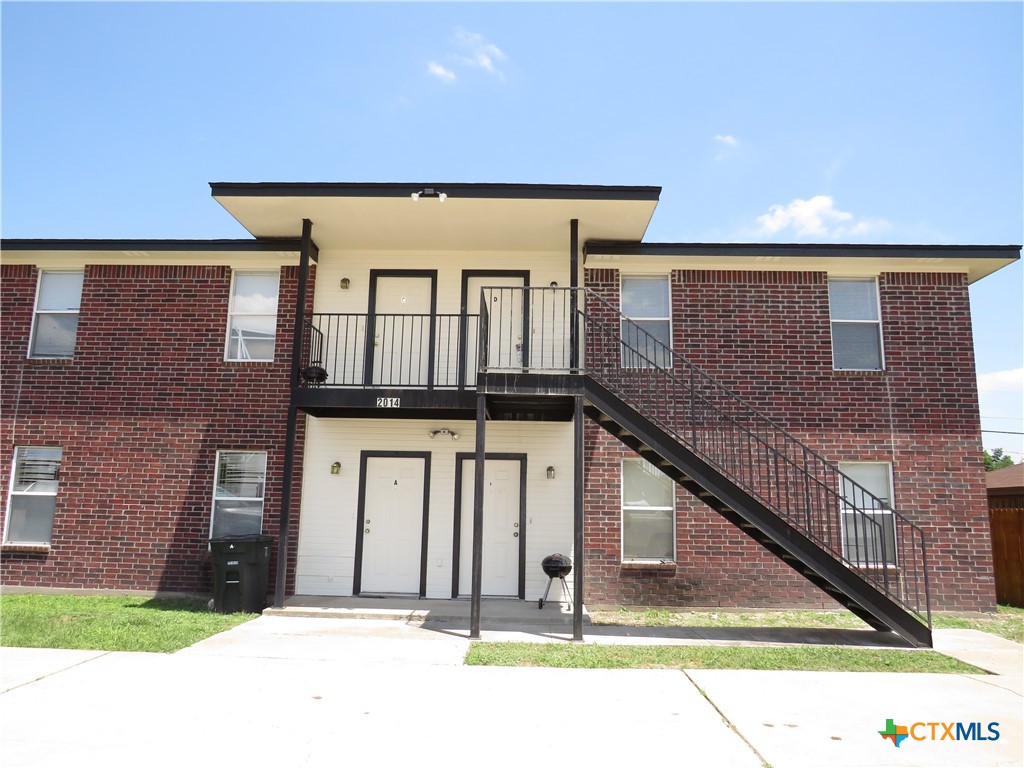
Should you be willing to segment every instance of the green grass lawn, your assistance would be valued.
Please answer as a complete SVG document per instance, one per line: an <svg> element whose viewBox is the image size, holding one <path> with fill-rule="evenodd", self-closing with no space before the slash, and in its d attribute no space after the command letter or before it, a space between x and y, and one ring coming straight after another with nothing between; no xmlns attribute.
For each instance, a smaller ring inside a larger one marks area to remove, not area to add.
<svg viewBox="0 0 1024 768"><path fill-rule="evenodd" d="M173 652L254 618L257 614L237 614L225 615L209 611L204 600L26 594L0 596L0 645L6 646L121 651Z"/></svg>
<svg viewBox="0 0 1024 768"><path fill-rule="evenodd" d="M932 651L846 648L816 646L804 647L669 646L601 645L593 644L474 642L464 662L469 665L498 666L535 666L573 668L718 669L793 670L861 672L954 673L984 674L984 670Z"/></svg>
<svg viewBox="0 0 1024 768"><path fill-rule="evenodd" d="M594 625L642 626L647 627L770 627L866 629L867 625L851 613L844 611L748 611L736 612L694 611L659 609L635 610L622 609L615 611L590 611L591 620ZM933 628L940 628L973 629L991 633L1024 644L1024 609L1000 605L996 613L982 616L962 617L939 613L933 615Z"/></svg>

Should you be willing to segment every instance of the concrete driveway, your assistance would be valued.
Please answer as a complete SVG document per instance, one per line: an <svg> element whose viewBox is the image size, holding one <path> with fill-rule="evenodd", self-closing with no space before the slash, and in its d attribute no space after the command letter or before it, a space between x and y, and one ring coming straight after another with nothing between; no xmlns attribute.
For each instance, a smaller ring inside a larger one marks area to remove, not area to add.
<svg viewBox="0 0 1024 768"><path fill-rule="evenodd" d="M426 628L397 621L264 616L175 654L108 653L5 648L0 651L0 720L3 730L3 766L243 766L351 766L381 764L521 766L650 764L700 766L976 766L1023 765L1019 645L978 633L938 636L955 650L1001 668L1002 676L732 671L594 670L465 667L460 663L469 643L461 626ZM916 722L999 722L997 741L903 740L899 749L878 734L888 719L907 727ZM510 636L485 632L485 640ZM545 632L547 641L563 639Z"/></svg>

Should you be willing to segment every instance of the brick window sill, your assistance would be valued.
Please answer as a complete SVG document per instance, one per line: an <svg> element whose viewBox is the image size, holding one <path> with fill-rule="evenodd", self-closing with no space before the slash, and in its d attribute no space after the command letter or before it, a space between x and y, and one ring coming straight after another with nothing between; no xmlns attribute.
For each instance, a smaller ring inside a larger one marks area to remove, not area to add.
<svg viewBox="0 0 1024 768"><path fill-rule="evenodd" d="M269 369L278 367L280 365L272 360L220 360L221 368L230 371L258 371L264 369Z"/></svg>
<svg viewBox="0 0 1024 768"><path fill-rule="evenodd" d="M50 545L40 544L27 544L5 543L0 546L0 553L44 554L48 554L51 550Z"/></svg>
<svg viewBox="0 0 1024 768"><path fill-rule="evenodd" d="M30 365L36 366L49 365L56 365L60 366L73 364L75 362L75 358L44 358L31 357L25 358L25 362Z"/></svg>
<svg viewBox="0 0 1024 768"><path fill-rule="evenodd" d="M677 569L677 564L673 562L650 562L637 561L633 562L623 562L620 567L624 571L664 571L673 572Z"/></svg>
<svg viewBox="0 0 1024 768"><path fill-rule="evenodd" d="M889 370L866 370L844 369L833 369L833 374L843 377L854 377L883 378L889 374Z"/></svg>

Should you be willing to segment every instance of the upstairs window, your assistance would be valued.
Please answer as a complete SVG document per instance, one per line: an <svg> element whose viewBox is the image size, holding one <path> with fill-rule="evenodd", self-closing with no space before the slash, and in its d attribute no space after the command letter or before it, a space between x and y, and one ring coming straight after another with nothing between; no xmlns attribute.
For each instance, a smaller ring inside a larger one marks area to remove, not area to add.
<svg viewBox="0 0 1024 768"><path fill-rule="evenodd" d="M232 535L261 534L264 503L267 456L266 452L230 451L218 451L210 538Z"/></svg>
<svg viewBox="0 0 1024 768"><path fill-rule="evenodd" d="M84 275L82 271L67 272L43 271L39 276L29 355L30 358L70 358L74 356Z"/></svg>
<svg viewBox="0 0 1024 768"><path fill-rule="evenodd" d="M842 534L844 555L848 561L863 567L880 567L897 565L896 541L892 503L891 465L887 463L859 462L839 463L839 469L844 474L843 485Z"/></svg>
<svg viewBox="0 0 1024 768"><path fill-rule="evenodd" d="M671 310L669 277L664 276L623 277L621 283L621 312L629 321L622 321L622 368L671 367Z"/></svg>
<svg viewBox="0 0 1024 768"><path fill-rule="evenodd" d="M675 527L674 484L670 478L645 460L627 459L622 462L622 555L623 561L653 561L664 562L675 561Z"/></svg>
<svg viewBox="0 0 1024 768"><path fill-rule="evenodd" d="M16 447L9 495L6 520L5 543L47 545L51 543L62 451L60 447Z"/></svg>
<svg viewBox="0 0 1024 768"><path fill-rule="evenodd" d="M882 370L884 367L880 312L876 279L830 279L828 283L834 370Z"/></svg>
<svg viewBox="0 0 1024 768"><path fill-rule="evenodd" d="M279 272L235 272L233 276L229 313L226 361L273 361L274 356L279 286Z"/></svg>

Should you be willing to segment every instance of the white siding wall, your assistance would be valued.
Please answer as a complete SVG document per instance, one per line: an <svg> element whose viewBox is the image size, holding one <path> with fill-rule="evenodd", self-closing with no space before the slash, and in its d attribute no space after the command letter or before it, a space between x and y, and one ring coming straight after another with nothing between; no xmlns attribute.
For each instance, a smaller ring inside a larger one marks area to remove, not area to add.
<svg viewBox="0 0 1024 768"><path fill-rule="evenodd" d="M477 253L455 252L410 252L398 254L389 252L332 250L321 252L317 270L317 286L313 310L318 313L365 313L368 309L371 269L437 269L437 314L454 315L460 312L463 270L529 270L531 287L548 287L553 280L565 288L569 283L569 252L497 252ZM331 374L332 380L351 384L362 382L366 327L364 318L336 319L331 326L321 326L330 339L320 362ZM436 381L442 386L456 386L459 347L458 322L452 318L438 319L435 357ZM551 318L546 318L545 340L538 336L532 341L538 361L542 358L549 363L555 355L550 347L553 338L562 353L568 334L561 328L565 318L559 317L556 322L557 328L551 329ZM405 324L411 337L421 342L429 336L429 325L417 318ZM547 291L546 300L562 302L565 294ZM503 352L508 356L515 341L505 338ZM542 299L538 295L535 326L541 322L539 312ZM347 277L351 283L349 289L340 289L340 280ZM388 349L388 342L382 342L378 352ZM476 341L475 331L470 330L469 340ZM494 318L493 325L500 325L500 318ZM540 333L541 329L537 326L532 333ZM519 333L531 333L528 327Z"/></svg>
<svg viewBox="0 0 1024 768"><path fill-rule="evenodd" d="M373 251L321 251L317 266L316 289L313 311L318 313L341 312L362 313L368 311L369 269L421 269L438 271L438 290L437 313L454 314L460 311L462 271L466 269L483 270L530 270L530 286L545 287L556 280L562 288L569 286L569 252L567 231L565 252L417 252L397 253ZM339 284L342 277L350 278L350 289L341 290Z"/></svg>
<svg viewBox="0 0 1024 768"><path fill-rule="evenodd" d="M455 488L455 453L475 450L475 422L383 419L326 419L307 417L307 422L296 583L297 594L351 595L353 586L360 450L430 451L431 463L427 570L427 597L449 598L451 593ZM548 581L539 564L548 553L560 552L572 555L573 479L572 423L488 422L486 436L488 453L527 453L526 528L526 599L539 599ZM427 432L444 426L460 433L458 442L442 436L432 440ZM340 475L330 475L330 464L340 460L342 467ZM556 467L556 480L546 479L546 467ZM560 599L560 593L555 585L549 599Z"/></svg>

